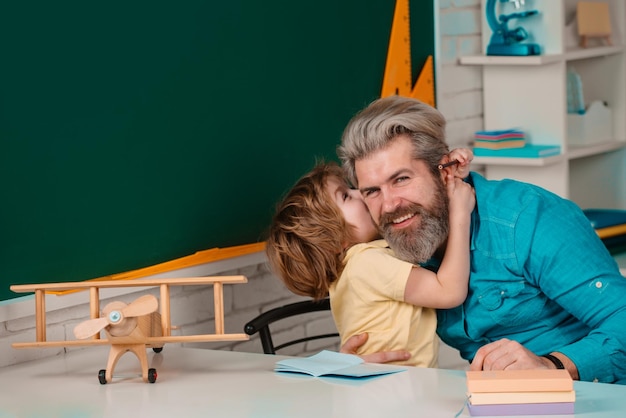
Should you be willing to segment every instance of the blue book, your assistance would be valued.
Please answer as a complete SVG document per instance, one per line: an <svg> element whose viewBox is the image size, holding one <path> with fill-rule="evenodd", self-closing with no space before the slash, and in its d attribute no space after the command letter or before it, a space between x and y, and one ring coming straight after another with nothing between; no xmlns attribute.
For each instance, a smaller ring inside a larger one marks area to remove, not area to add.
<svg viewBox="0 0 626 418"><path fill-rule="evenodd" d="M350 378L362 378L390 374L405 371L406 368L381 364L375 364L365 363L359 356L324 350L314 355L304 358L291 358L275 362L275 372L307 374L316 377L324 377L328 376Z"/></svg>
<svg viewBox="0 0 626 418"><path fill-rule="evenodd" d="M495 149L490 149L475 147L473 151L476 157L493 157L516 158L538 158L551 156L561 154L561 147L554 145L537 145L527 144L523 147L519 148Z"/></svg>
<svg viewBox="0 0 626 418"><path fill-rule="evenodd" d="M626 210L616 209L584 209L583 211L590 221L592 226L595 229L600 229L620 225L626 225Z"/></svg>
<svg viewBox="0 0 626 418"><path fill-rule="evenodd" d="M614 209L584 209L583 211L590 221L591 225L596 231L609 251L613 254L623 252L626 248L626 210Z"/></svg>

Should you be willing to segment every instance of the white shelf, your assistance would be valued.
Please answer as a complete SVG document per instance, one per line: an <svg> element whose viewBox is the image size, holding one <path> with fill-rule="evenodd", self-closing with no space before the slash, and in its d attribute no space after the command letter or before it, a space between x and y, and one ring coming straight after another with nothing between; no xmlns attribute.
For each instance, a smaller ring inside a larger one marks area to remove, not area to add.
<svg viewBox="0 0 626 418"><path fill-rule="evenodd" d="M623 148L626 148L626 142L622 141L613 141L604 143L582 146L570 146L567 153L547 157L537 158L489 157L475 157L473 163L480 165L522 166L533 167L542 167L558 163L565 159L570 160L602 154Z"/></svg>
<svg viewBox="0 0 626 418"><path fill-rule="evenodd" d="M480 165L491 165L514 166L519 166L538 167L551 165L564 160L566 155L560 154L547 157L533 158L505 157L474 157L473 163Z"/></svg>
<svg viewBox="0 0 626 418"><path fill-rule="evenodd" d="M608 46L588 48L577 48L568 50L562 55L566 61L570 61L584 59L594 58L618 54L624 51L625 49L623 45L619 45L615 46Z"/></svg>
<svg viewBox="0 0 626 418"><path fill-rule="evenodd" d="M534 66L535 65L544 65L558 62L578 60L605 56L617 54L624 51L624 46L607 46L588 48L577 48L569 50L561 54L551 54L531 56L490 56L484 55L466 56L459 58L462 65L513 65L517 66L522 65Z"/></svg>
<svg viewBox="0 0 626 418"><path fill-rule="evenodd" d="M577 46L577 33L567 17L575 13L577 0L533 1L539 12L539 18L525 20L519 24L528 31L546 54L534 56L494 56L480 55L460 57L460 64L471 66L482 66L483 130L499 130L517 127L527 132L530 143L561 146L562 154L540 158L475 157L473 163L482 166L486 178L495 180L509 178L537 185L573 201L581 207L626 208L626 2L622 0L607 0L611 13L612 45L603 44L601 40L594 40L595 46L583 48ZM600 128L606 128L607 134L589 122L581 133L569 122L567 104L567 79L569 70L575 71L581 78L586 106L594 102L606 102L611 111L610 123L601 122ZM489 44L492 32L483 15L482 50L484 54ZM481 0L482 8L486 7L487 0Z"/></svg>
<svg viewBox="0 0 626 418"><path fill-rule="evenodd" d="M582 158L600 154L624 148L626 148L626 142L620 141L613 141L609 142L584 146L570 146L570 147L567 153L568 159L572 160L573 159Z"/></svg>
<svg viewBox="0 0 626 418"><path fill-rule="evenodd" d="M460 64L465 65L537 65L541 65L562 60L562 54L557 55L547 55L525 56L490 56L484 55L464 56L459 59Z"/></svg>

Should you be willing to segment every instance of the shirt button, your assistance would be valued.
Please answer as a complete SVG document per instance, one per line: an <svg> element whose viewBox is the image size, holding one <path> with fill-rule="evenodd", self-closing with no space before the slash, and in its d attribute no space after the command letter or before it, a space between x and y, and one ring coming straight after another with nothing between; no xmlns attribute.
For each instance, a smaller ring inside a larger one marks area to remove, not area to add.
<svg viewBox="0 0 626 418"><path fill-rule="evenodd" d="M602 288L603 285L601 281L597 281L595 285L598 289Z"/></svg>

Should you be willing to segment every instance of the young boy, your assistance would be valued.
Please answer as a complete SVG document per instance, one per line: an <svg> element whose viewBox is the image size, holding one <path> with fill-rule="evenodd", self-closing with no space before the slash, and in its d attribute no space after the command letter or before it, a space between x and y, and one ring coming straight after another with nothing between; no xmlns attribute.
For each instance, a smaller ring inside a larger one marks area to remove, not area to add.
<svg viewBox="0 0 626 418"><path fill-rule="evenodd" d="M399 260L382 240L359 191L350 188L340 167L332 162L318 165L298 181L279 205L270 228L267 253L271 267L293 293L318 299L330 295L332 313L343 344L352 335L368 332L369 338L357 354L408 349L412 356L405 364L424 367L437 367L438 340L436 336L436 314L433 308L450 308L460 305L466 297L469 272L469 245L470 215L476 203L472 187L451 174L456 168L439 168L446 171L445 186L450 203L449 209L450 231L444 258L437 274L424 268ZM458 149L449 154L451 160L458 160L457 175L463 175L472 157L471 151Z"/></svg>

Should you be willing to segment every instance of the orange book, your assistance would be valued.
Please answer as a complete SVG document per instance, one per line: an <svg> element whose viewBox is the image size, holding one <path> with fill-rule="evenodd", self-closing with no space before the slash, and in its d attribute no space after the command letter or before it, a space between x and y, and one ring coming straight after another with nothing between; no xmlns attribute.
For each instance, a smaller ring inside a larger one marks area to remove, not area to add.
<svg viewBox="0 0 626 418"><path fill-rule="evenodd" d="M466 378L467 388L470 393L481 392L527 392L550 391L573 391L573 381L568 371L561 369L538 369L536 370L516 370L494 371L466 371Z"/></svg>

